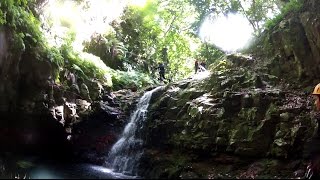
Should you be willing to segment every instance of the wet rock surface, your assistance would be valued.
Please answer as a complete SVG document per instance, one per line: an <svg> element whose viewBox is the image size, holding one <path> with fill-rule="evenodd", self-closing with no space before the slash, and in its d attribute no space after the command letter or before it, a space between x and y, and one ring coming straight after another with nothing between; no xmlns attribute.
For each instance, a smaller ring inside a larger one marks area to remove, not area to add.
<svg viewBox="0 0 320 180"><path fill-rule="evenodd" d="M128 123L128 119L130 114L135 107L135 102L140 94L135 93L130 90L120 90L122 91L113 92L110 94L104 94L102 101L97 101L92 104L92 111L85 119L78 123L74 125L72 136L73 136L72 143L75 155L80 158L80 161L84 162L88 162L101 165L105 163L109 151L112 146L118 139L123 130L124 126Z"/></svg>
<svg viewBox="0 0 320 180"><path fill-rule="evenodd" d="M312 113L312 99L299 91L286 91L282 85L272 85L269 75L243 69L244 75L239 79L242 69L228 60L212 67L212 74L206 78L199 80L190 79L168 85L164 91L154 95L149 111L145 139L147 149L156 154L146 153L141 164L142 174L147 177L154 178L162 177L187 178L195 177L212 178L298 178L306 167L302 156L307 142L312 136L316 128ZM195 165L195 169L188 171L184 170L188 163ZM207 166L203 172L197 168L197 164ZM256 84L257 77L260 77L260 86ZM223 70L222 65L229 67ZM229 154L219 158L221 154ZM181 164L175 164L182 159Z"/></svg>

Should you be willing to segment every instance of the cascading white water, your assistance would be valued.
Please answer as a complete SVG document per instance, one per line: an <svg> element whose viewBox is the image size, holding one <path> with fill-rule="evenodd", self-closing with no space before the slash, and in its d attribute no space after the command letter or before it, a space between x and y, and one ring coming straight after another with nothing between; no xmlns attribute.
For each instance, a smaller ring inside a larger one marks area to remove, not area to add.
<svg viewBox="0 0 320 180"><path fill-rule="evenodd" d="M141 157L143 153L142 145L143 147L143 141L140 136L140 130L142 130L144 122L146 118L147 110L152 94L162 88L164 88L161 86L145 93L140 99L138 103L135 111L131 114L129 123L126 126L119 140L112 147L108 157L107 164L111 164L110 165L113 171L120 172L124 174L136 175L137 168L138 166L138 162Z"/></svg>

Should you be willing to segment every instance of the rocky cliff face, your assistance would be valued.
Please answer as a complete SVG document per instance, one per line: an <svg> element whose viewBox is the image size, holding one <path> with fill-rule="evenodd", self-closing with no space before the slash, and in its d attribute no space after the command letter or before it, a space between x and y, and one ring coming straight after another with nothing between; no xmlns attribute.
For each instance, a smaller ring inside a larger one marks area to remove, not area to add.
<svg viewBox="0 0 320 180"><path fill-rule="evenodd" d="M319 68L320 54L320 19L319 12L320 8L318 4L315 0L305 1L302 9L297 13L290 13L274 27L264 33L255 46L257 48L251 48L250 52L259 58L265 65L268 72L279 77L283 77L284 80L294 85L300 86L312 86L318 83L320 66ZM286 77L281 75L286 74ZM294 83L298 81L300 83Z"/></svg>
<svg viewBox="0 0 320 180"><path fill-rule="evenodd" d="M49 86L47 81L52 74L52 66L47 60L40 61L34 58L28 57L29 53L24 51L23 49L19 50L15 49L12 31L5 27L0 27L0 99L1 133L2 133L1 140L4 146L3 150L22 151L31 152L37 149L45 147L51 148L63 145L65 141L65 133L62 127L50 117L48 109L48 102L46 98L47 91Z"/></svg>
<svg viewBox="0 0 320 180"><path fill-rule="evenodd" d="M81 157L88 159L87 150L91 151L94 155L93 160L95 162L105 153L122 129L120 127L124 126L125 120L137 94L133 93L127 98L120 99L125 96L126 92L111 96L112 95L105 91L99 82L92 80L77 84L80 92L74 91L73 86L64 86L61 84L54 83L54 72L57 67L44 57L38 57L22 48L23 49L16 50L12 32L6 27L0 27L0 120L0 143L5 147L1 150L8 151L12 151L36 153L49 153L50 156L64 157L63 155L69 156L72 151L76 152ZM65 81L63 74L60 78L60 82Z"/></svg>
<svg viewBox="0 0 320 180"><path fill-rule="evenodd" d="M305 162L301 160L305 145L316 129L315 114L312 110L312 99L308 95L314 85L319 83L320 37L319 3L315 0L307 1L299 14L290 14L272 29L264 34L255 46L249 52L253 57L238 56L232 55L211 67L212 74L204 79L189 79L168 85L165 90L155 93L151 101L145 133L146 152L141 162L141 175L153 178L194 178L199 177L206 178L237 177L242 178L263 177L276 178L279 174L283 177L301 177L304 172ZM29 147L31 152L35 146L39 150L44 147L58 149L72 142L77 153L86 160L98 163L102 163L107 151L114 142L125 123L126 114L134 104L128 105L133 100L128 97L137 97L129 93L124 95L120 92L116 95L121 103L109 102L110 98L103 99L101 85L97 82L91 82L90 87L96 87L88 93L95 93L90 97L102 97L99 100L91 103L88 99L80 99L70 102L71 95L60 86L54 86L48 82L54 68L48 61L40 61L22 51L14 52L12 34L2 26L0 30L0 110L1 116L0 143L9 145L11 151L20 147ZM299 87L299 91L291 89Z"/></svg>
<svg viewBox="0 0 320 180"><path fill-rule="evenodd" d="M1 41L0 50L0 74L1 72L0 79L1 77L0 90L1 94L0 101L0 108L1 112L7 112L14 103L16 100L16 91L18 86L17 81L18 77L18 73L19 73L17 68L20 60L20 58L18 58L12 57L15 55L13 55L9 53L10 43L10 35L4 28L0 28L0 43ZM15 56L19 57L19 55Z"/></svg>
<svg viewBox="0 0 320 180"><path fill-rule="evenodd" d="M299 13L290 13L273 28L265 32L249 51L250 56L228 55L225 60L211 66L211 76L202 80L188 80L168 85L166 90L153 97L153 103L150 107L147 132L145 137L147 149L145 156L141 163L141 173L148 177L193 178L197 177L208 178L275 178L279 176L289 178L302 177L306 166L303 158L308 142L315 132L317 125L315 119L316 114L313 110L313 100L310 96L313 87L319 83L320 25L319 13L320 7L316 0L306 1ZM150 161L150 157L156 157Z"/></svg>
<svg viewBox="0 0 320 180"><path fill-rule="evenodd" d="M158 159L158 163L148 162L148 152L142 164L154 163L154 167L145 171L145 175L151 177L166 176L184 173L185 164L201 161L206 162L210 159L218 158L216 153L230 154L237 157L259 159L263 158L290 159L302 158L304 146L315 130L315 122L311 110L313 101L303 93L286 90L278 84L275 76L255 71L255 67L260 65L254 59L234 56L229 56L226 60L214 65L210 76L201 80L188 80L168 85L167 90L154 95L150 109L145 139L150 153L159 150L163 152L170 152L172 159ZM184 163L174 166L175 170L168 168L166 173L161 165L166 160L168 166L181 156L185 158ZM302 160L291 172L283 177L293 177L293 172L302 166ZM199 176L203 178L209 178L210 172L204 172ZM240 176L240 172L232 174L232 177ZM171 153L180 152L178 156ZM200 160L203 156L207 160Z"/></svg>

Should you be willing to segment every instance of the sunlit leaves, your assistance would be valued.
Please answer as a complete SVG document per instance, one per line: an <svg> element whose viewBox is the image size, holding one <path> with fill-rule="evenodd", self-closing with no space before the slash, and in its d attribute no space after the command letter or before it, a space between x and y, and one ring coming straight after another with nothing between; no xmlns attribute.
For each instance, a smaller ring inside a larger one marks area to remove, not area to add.
<svg viewBox="0 0 320 180"><path fill-rule="evenodd" d="M26 48L28 52L33 50L30 50L44 45L44 41L42 37L42 34L40 30L40 23L29 9L27 5L29 3L33 3L33 1L28 2L27 0L16 0L18 1L10 0L2 0L0 3L0 24L5 26L9 28L17 34L21 34L18 36L13 36L15 37L14 41L17 42L17 48L13 49L22 49ZM24 48L20 48L20 46L24 46Z"/></svg>
<svg viewBox="0 0 320 180"><path fill-rule="evenodd" d="M208 43L204 43L200 46L199 50L199 54L197 58L200 60L201 59L206 61L207 65L209 65L215 62L224 56L226 54L221 50L220 50L216 47L215 46Z"/></svg>
<svg viewBox="0 0 320 180"><path fill-rule="evenodd" d="M144 87L148 85L153 84L153 82L150 77L143 73L136 71L130 71L126 72L122 71L115 71L113 74L112 78L114 89L133 88L133 87L138 88Z"/></svg>

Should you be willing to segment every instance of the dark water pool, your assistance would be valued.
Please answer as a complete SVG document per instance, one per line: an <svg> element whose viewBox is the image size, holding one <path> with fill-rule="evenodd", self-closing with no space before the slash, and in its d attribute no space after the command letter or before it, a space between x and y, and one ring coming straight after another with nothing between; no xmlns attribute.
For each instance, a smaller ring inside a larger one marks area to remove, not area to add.
<svg viewBox="0 0 320 180"><path fill-rule="evenodd" d="M80 163L72 161L63 161L43 159L38 157L22 156L17 156L13 154L4 158L0 158L0 179L38 179L143 179L140 177L127 175L120 173L113 172L112 169L106 168L107 167L92 164Z"/></svg>
<svg viewBox="0 0 320 180"><path fill-rule="evenodd" d="M116 173L109 169L102 166L93 165L89 164L41 164L32 168L29 172L29 178L34 179L64 179L68 178L77 179L141 179L138 177L134 176L130 176L119 173Z"/></svg>

